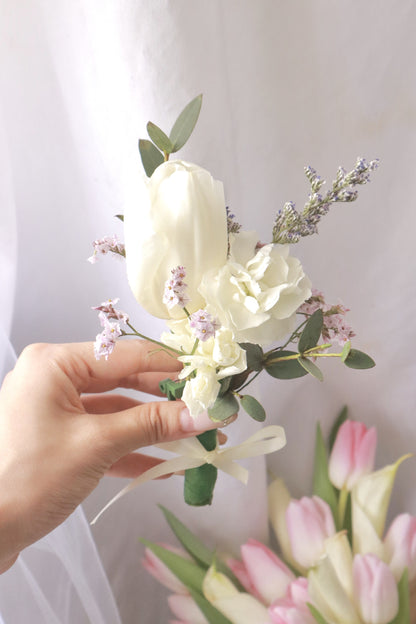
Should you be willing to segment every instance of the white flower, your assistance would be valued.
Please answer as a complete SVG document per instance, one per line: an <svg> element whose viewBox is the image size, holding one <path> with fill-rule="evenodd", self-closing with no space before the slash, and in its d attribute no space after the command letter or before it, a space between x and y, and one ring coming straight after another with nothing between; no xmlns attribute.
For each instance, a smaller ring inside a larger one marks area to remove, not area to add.
<svg viewBox="0 0 416 624"><path fill-rule="evenodd" d="M311 284L304 272L299 260L289 255L289 246L268 244L256 250L258 235L254 232L243 232L230 236L230 258L218 271L212 270L204 274L199 291L207 302L207 309L218 318L223 325L232 329L238 342L250 342L262 345L269 344L286 336L292 330L296 310L311 295Z"/></svg>
<svg viewBox="0 0 416 624"><path fill-rule="evenodd" d="M195 417L213 405L218 395L220 388L220 384L217 378L215 368L208 366L201 366L196 371L196 375L187 381L183 393L182 399L185 403L190 411L191 415Z"/></svg>
<svg viewBox="0 0 416 624"><path fill-rule="evenodd" d="M187 295L190 299L189 310L193 312L204 306L204 302L197 290L204 272L212 269L217 270L225 264L227 256L227 222L223 186L221 182L214 180L209 172L195 165L180 161L169 161L160 165L149 179L144 177L139 185L138 205L126 206L124 221L127 273L130 286L137 301L152 315L162 318L182 318L185 314L181 306L173 306L171 310L162 302L166 281L170 279L172 269L179 266L186 268Z"/></svg>

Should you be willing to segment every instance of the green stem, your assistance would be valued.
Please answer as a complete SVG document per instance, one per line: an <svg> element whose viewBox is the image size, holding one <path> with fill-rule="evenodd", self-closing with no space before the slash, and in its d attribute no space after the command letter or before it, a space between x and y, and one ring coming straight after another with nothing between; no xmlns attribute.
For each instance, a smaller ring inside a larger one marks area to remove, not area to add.
<svg viewBox="0 0 416 624"><path fill-rule="evenodd" d="M166 345L161 342L144 335L139 332L128 322L125 324L131 329L133 333L130 333L122 331L122 336L136 336L153 343L161 347L166 350L170 351L178 355L184 355L180 351Z"/></svg>
<svg viewBox="0 0 416 624"><path fill-rule="evenodd" d="M337 516L338 514L338 527L340 531L343 527L344 521L349 492L345 487L341 489L339 498L338 503Z"/></svg>
<svg viewBox="0 0 416 624"><path fill-rule="evenodd" d="M239 388L238 387L238 392L239 392L246 387L261 373L263 369L259 370L261 371L257 371L255 375Z"/></svg>

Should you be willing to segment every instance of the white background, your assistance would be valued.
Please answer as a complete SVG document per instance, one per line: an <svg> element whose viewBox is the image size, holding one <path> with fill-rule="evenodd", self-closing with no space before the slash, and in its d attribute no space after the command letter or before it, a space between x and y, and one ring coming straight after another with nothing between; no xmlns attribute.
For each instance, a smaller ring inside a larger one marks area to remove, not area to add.
<svg viewBox="0 0 416 624"><path fill-rule="evenodd" d="M328 301L342 300L351 310L349 319L356 332L355 346L371 353L378 367L365 373L346 369L337 361L326 367L324 384L309 377L286 383L263 378L257 390L268 409L268 421L286 426L288 448L267 460L270 470L284 476L296 497L310 488L313 435L318 418L327 432L339 408L348 403L352 417L379 428L378 462L380 466L415 448L415 232L416 86L414 64L416 7L414 1L304 0L191 0L30 0L23 2L0 0L0 85L1 95L0 158L2 321L18 353L28 342L90 340L100 331L92 306L117 295L139 329L157 337L162 327L138 308L128 289L122 263L107 258L93 267L86 262L94 239L123 230L113 216L135 201L135 186L141 165L136 145L150 119L167 131L184 105L201 91L205 95L200 121L181 157L204 166L224 182L227 202L245 229L257 229L262 239L268 241L275 211L289 199L301 206L308 191L302 167L310 163L330 183L339 164L351 169L357 156L380 158L381 166L355 203L335 206L316 235L298 244L291 252L300 257L315 287L325 291ZM168 534L155 503L163 502L212 543L236 545L250 536L266 540L264 462L255 460L248 489L221 477L213 509L186 509L181 500L181 479L143 486L110 510L93 531L125 624L167 621L163 591L141 570L139 536L167 540ZM413 484L414 458L400 468L393 504L395 510L416 512ZM84 506L90 518L120 485L109 478ZM255 428L244 414L228 431L235 442Z"/></svg>

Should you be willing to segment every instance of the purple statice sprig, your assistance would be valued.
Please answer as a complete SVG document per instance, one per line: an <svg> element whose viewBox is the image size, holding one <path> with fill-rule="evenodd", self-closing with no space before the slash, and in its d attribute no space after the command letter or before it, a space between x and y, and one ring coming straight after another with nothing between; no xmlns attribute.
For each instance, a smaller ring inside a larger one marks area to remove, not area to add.
<svg viewBox="0 0 416 624"><path fill-rule="evenodd" d="M273 243L296 243L303 237L317 233L319 220L328 213L331 204L341 202L351 202L356 200L358 196L358 190L354 187L370 182L370 173L378 167L379 160L368 161L360 157L351 171L347 173L344 168L339 167L335 179L332 184L332 189L321 195L320 191L325 182L311 166L305 167L305 173L311 185L311 192L302 212L297 211L294 202L289 201L277 213L273 228Z"/></svg>
<svg viewBox="0 0 416 624"><path fill-rule="evenodd" d="M88 260L91 264L95 264L97 261L99 256L104 255L108 253L112 253L120 256L125 257L125 247L123 243L121 243L116 235L111 236L106 236L101 239L98 239L93 242L93 246L94 250L93 255L88 258Z"/></svg>
<svg viewBox="0 0 416 624"><path fill-rule="evenodd" d="M218 320L205 310L201 309L189 315L189 320L190 326L195 337L199 340L203 342L207 341L210 338L215 336L216 331L220 328L220 324Z"/></svg>
<svg viewBox="0 0 416 624"><path fill-rule="evenodd" d="M100 323L103 328L103 331L97 335L94 345L94 353L97 360L103 357L107 360L114 349L117 339L123 334L119 322L111 322L104 311L99 311L99 315Z"/></svg>
<svg viewBox="0 0 416 624"><path fill-rule="evenodd" d="M170 309L177 305L180 307L185 309L186 305L189 301L189 298L186 293L187 285L184 281L186 275L186 271L184 267L180 265L171 270L171 277L166 282L163 297L163 303Z"/></svg>
<svg viewBox="0 0 416 624"><path fill-rule="evenodd" d="M228 234L235 234L239 233L242 227L240 223L236 220L236 216L230 211L229 207L226 207L227 225L227 230Z"/></svg>
<svg viewBox="0 0 416 624"><path fill-rule="evenodd" d="M298 313L305 315L307 319L312 316L319 308L323 311L323 316L322 338L327 341L337 343L341 346L344 345L356 335L349 324L345 321L345 315L350 310L341 304L330 304L326 303L323 293L315 289L312 289L312 296L298 309Z"/></svg>
<svg viewBox="0 0 416 624"><path fill-rule="evenodd" d="M114 299L110 299L102 303L100 306L92 307L92 309L101 312L105 315L108 320L116 320L121 321L124 323L129 323L129 316L124 312L120 310L115 309L115 305L119 302L119 298Z"/></svg>

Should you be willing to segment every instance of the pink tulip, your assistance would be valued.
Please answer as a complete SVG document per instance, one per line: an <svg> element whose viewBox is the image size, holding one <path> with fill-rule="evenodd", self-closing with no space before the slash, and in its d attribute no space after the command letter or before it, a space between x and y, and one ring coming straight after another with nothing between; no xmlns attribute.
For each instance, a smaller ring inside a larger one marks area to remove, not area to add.
<svg viewBox="0 0 416 624"><path fill-rule="evenodd" d="M385 537L384 542L387 561L397 581L399 580L405 568L408 568L409 582L413 582L416 578L416 517L413 517L408 514L401 514L394 519Z"/></svg>
<svg viewBox="0 0 416 624"><path fill-rule="evenodd" d="M149 548L145 548L145 556L142 560L143 567L162 584L173 592L180 594L185 594L189 593L185 586L181 582L155 554L149 549ZM190 559L187 553L181 549L173 547L171 545L159 544L163 547L185 558Z"/></svg>
<svg viewBox="0 0 416 624"><path fill-rule="evenodd" d="M270 607L269 612L270 617L273 624L317 624L306 604L312 602L308 592L308 582L306 578L300 577L288 586L286 594L284 598L277 601Z"/></svg>
<svg viewBox="0 0 416 624"><path fill-rule="evenodd" d="M332 513L328 504L316 495L312 497L304 497L299 500L291 500L286 511L286 523L293 557L303 568L307 569L315 565L317 561L324 551L324 543L327 538L335 534L335 527Z"/></svg>
<svg viewBox="0 0 416 624"><path fill-rule="evenodd" d="M331 482L339 489L345 488L350 491L359 478L373 470L377 439L376 428L367 429L363 423L346 420L339 429L332 451L329 461L329 474Z"/></svg>
<svg viewBox="0 0 416 624"><path fill-rule="evenodd" d="M269 605L275 600L285 595L286 590L289 584L295 577L288 567L281 561L277 555L264 545L251 538L248 542L241 546L241 551L243 562L231 559L227 561L230 568L247 591L256 597L265 604Z"/></svg>
<svg viewBox="0 0 416 624"><path fill-rule="evenodd" d="M170 608L176 617L180 618L177 624L208 624L208 622L190 595L187 596L182 594L173 594L168 597L168 603Z"/></svg>
<svg viewBox="0 0 416 624"><path fill-rule="evenodd" d="M388 624L396 616L399 606L399 602L397 584L392 572L388 566L376 556L371 554L355 555L353 563L353 574L354 596L361 617L365 624Z"/></svg>

